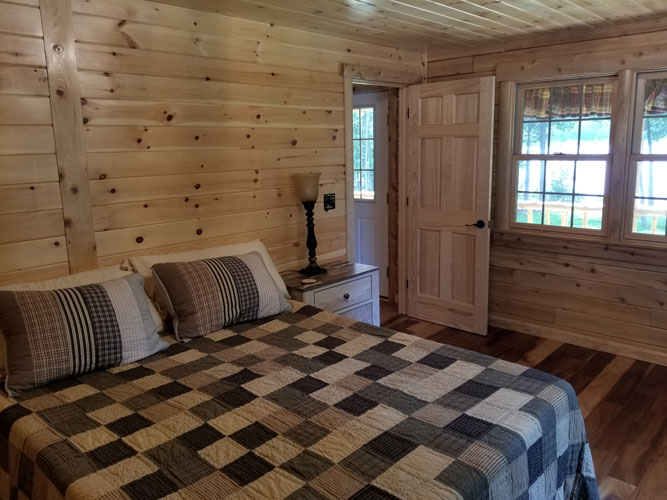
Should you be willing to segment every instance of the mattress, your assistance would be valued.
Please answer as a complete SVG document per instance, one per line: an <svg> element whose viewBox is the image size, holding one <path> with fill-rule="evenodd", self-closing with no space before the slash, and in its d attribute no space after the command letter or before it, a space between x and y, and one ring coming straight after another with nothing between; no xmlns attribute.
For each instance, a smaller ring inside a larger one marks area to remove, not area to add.
<svg viewBox="0 0 667 500"><path fill-rule="evenodd" d="M596 499L598 494L590 451L576 396L570 384L549 374L476 353L365 324L295 302L291 313L235 326L186 343L172 343L167 350L140 362L61 381L11 399L0 396L0 497L44 499L217 499L348 499Z"/></svg>

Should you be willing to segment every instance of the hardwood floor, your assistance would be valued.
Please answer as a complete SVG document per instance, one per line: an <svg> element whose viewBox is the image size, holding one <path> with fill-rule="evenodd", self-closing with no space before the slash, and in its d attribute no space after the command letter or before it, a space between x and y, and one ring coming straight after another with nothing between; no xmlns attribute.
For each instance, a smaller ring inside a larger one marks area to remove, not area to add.
<svg viewBox="0 0 667 500"><path fill-rule="evenodd" d="M484 337L399 315L394 304L382 301L381 306L381 321L383 326L432 340L476 351L548 372L568 381L576 390L584 417L591 446L602 500L650 500L667 499L667 367L636 360L512 331L490 327L488 336Z"/></svg>

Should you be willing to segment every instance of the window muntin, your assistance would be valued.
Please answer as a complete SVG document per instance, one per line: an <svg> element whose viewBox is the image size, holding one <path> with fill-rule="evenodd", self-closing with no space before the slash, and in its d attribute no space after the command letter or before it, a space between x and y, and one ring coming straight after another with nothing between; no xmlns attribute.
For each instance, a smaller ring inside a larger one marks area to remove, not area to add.
<svg viewBox="0 0 667 500"><path fill-rule="evenodd" d="M550 230L600 233L604 228L603 222L608 172L611 160L610 145L614 82L610 80L596 80L578 83L544 84L520 86L516 140L513 158L515 195L513 202L512 225L516 227L531 227Z"/></svg>
<svg viewBox="0 0 667 500"><path fill-rule="evenodd" d="M632 153L630 157L631 175L634 181L634 192L629 194L630 218L629 237L634 238L664 241L667 234L667 73L657 74L639 74L637 81L637 92L635 104L635 116Z"/></svg>
<svg viewBox="0 0 667 500"><path fill-rule="evenodd" d="M354 183L353 181L354 200L360 200L371 201L375 199L375 183L374 168L375 164L374 143L374 108L371 106L362 106L353 108L353 167Z"/></svg>

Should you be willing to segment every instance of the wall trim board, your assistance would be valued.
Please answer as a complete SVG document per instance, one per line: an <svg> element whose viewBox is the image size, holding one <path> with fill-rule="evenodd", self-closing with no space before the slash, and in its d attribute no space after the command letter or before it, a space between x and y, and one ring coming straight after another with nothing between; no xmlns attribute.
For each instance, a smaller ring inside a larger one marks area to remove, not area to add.
<svg viewBox="0 0 667 500"><path fill-rule="evenodd" d="M70 272L74 273L91 269L96 267L96 252L90 191L88 180L85 139L82 124L81 96L78 79L71 0L40 0L40 6L49 85L56 155L60 180L60 187Z"/></svg>

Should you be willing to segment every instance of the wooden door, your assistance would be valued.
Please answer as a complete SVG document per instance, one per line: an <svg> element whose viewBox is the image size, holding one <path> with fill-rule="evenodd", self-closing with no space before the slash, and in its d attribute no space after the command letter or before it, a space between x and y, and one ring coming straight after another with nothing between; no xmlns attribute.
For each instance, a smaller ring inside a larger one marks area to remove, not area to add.
<svg viewBox="0 0 667 500"><path fill-rule="evenodd" d="M488 304L490 188L495 77L486 77L412 86L407 91L408 116L407 121L407 168L408 306L410 316L484 335L487 333Z"/></svg>

